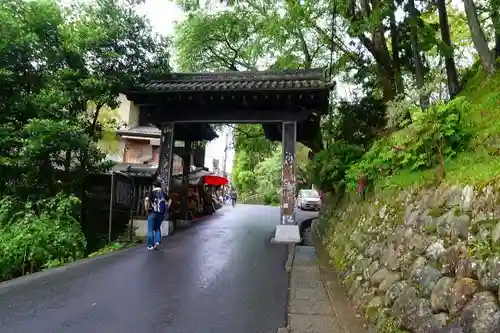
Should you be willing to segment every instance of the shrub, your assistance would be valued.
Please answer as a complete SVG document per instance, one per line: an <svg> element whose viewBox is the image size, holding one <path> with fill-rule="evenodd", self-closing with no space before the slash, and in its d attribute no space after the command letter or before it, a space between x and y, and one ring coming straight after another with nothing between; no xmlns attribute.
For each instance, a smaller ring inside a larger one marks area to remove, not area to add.
<svg viewBox="0 0 500 333"><path fill-rule="evenodd" d="M332 108L331 112L325 119L322 126L325 135L335 141L342 141L349 144L366 147L383 132L386 124L386 107L385 102L370 95L363 98L352 101L341 101Z"/></svg>
<svg viewBox="0 0 500 333"><path fill-rule="evenodd" d="M348 170L346 171L345 182L348 188L352 190L356 189L358 185L358 180L361 175L363 175L368 183L370 183L378 177L379 177L381 173L385 173L388 170L392 170L393 163L396 157L396 152L391 148L392 137L387 138L375 141L371 148L366 152L360 161L350 166Z"/></svg>
<svg viewBox="0 0 500 333"><path fill-rule="evenodd" d="M413 116L414 122L409 126L410 134L406 147L403 151L403 160L402 167L410 167L413 169L428 168L438 163L442 163L445 157L452 157L467 147L471 135L469 131L469 125L463 121L463 117L469 105L464 96L447 103L438 103L428 110L415 112Z"/></svg>
<svg viewBox="0 0 500 333"><path fill-rule="evenodd" d="M345 143L341 141L336 141L328 146L326 149L316 154L313 161L309 166L311 178L311 182L317 186L325 190L329 190L343 185L345 174L351 164L360 159L363 154L363 149L355 145Z"/></svg>
<svg viewBox="0 0 500 333"><path fill-rule="evenodd" d="M272 191L267 191L264 193L263 194L262 198L264 205L276 205L280 204L280 200L279 193L278 194L276 190Z"/></svg>
<svg viewBox="0 0 500 333"><path fill-rule="evenodd" d="M78 201L76 197L59 194L55 197L37 202L20 203L11 198L3 198L0 202L0 280L10 279L27 273L31 273L50 266L55 262L64 263L83 258L86 242L80 224L74 217L73 210Z"/></svg>
<svg viewBox="0 0 500 333"><path fill-rule="evenodd" d="M395 173L402 169L417 170L427 169L439 164L444 172L444 160L454 156L467 147L471 136L469 124L465 121L463 115L470 105L464 97L459 97L448 103L437 103L425 111L420 110L414 111L412 115L413 121L411 125L387 138L376 141L360 161L349 168L346 175L346 181L351 189L356 188L359 176L363 174L368 181L374 181L376 178Z"/></svg>

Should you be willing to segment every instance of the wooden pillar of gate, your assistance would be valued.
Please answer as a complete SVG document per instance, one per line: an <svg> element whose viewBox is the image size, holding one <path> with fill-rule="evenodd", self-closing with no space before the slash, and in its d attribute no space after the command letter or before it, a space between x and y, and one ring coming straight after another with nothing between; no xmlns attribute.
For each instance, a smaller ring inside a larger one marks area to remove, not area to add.
<svg viewBox="0 0 500 333"><path fill-rule="evenodd" d="M158 168L157 175L160 181L162 189L167 193L169 193L171 181L172 174L173 158L174 136L174 123L167 123L162 125L161 131L160 152L159 163Z"/></svg>
<svg viewBox="0 0 500 333"><path fill-rule="evenodd" d="M272 240L273 243L299 243L301 239L299 227L295 218L295 208L296 202L295 198L296 186L296 138L297 126L296 122L283 122L282 127L282 141L283 147L282 170L281 199L281 217L280 224L276 226L275 236Z"/></svg>
<svg viewBox="0 0 500 333"><path fill-rule="evenodd" d="M189 220L188 206L189 200L188 201L189 189L189 176L191 157L192 145L190 141L186 140L184 143L183 156L182 155L183 163L182 189L181 198L181 208L180 206L181 218L185 221Z"/></svg>
<svg viewBox="0 0 500 333"><path fill-rule="evenodd" d="M286 225L295 225L295 206L296 202L295 198L296 194L296 135L297 127L296 122L283 122L282 127L282 141L283 147L282 170L281 202L281 224Z"/></svg>

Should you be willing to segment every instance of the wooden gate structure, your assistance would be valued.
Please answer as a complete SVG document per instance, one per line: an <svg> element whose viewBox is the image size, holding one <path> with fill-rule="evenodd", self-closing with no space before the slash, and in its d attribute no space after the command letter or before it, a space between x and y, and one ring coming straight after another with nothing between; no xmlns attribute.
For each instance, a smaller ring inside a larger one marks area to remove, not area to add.
<svg viewBox="0 0 500 333"><path fill-rule="evenodd" d="M161 128L161 138L160 159L157 175L164 189L168 191L171 179L173 150L178 141L188 157L192 142L201 139L212 140L215 136L206 129L202 138L191 135L177 134L178 128L211 123L255 123L262 124L266 138L283 143L283 155L281 213L281 220L276 229L275 242L299 242L300 238L295 220L296 164L296 141L302 142L315 152L321 148L320 117L328 111L330 92L334 84L326 81L325 69L305 69L303 70L241 72L205 73L173 73L125 91L124 94L148 116L150 122ZM188 163L184 163L185 167L184 179L187 183ZM182 206L187 207L187 197L183 197Z"/></svg>

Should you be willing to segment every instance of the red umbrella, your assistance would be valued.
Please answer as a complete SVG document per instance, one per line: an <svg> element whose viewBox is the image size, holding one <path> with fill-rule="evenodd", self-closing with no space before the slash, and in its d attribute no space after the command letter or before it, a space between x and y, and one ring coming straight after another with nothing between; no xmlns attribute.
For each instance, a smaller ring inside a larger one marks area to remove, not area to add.
<svg viewBox="0 0 500 333"><path fill-rule="evenodd" d="M220 186L228 184L228 179L223 177L211 175L206 175L208 176L204 176L204 181L206 185L215 186Z"/></svg>

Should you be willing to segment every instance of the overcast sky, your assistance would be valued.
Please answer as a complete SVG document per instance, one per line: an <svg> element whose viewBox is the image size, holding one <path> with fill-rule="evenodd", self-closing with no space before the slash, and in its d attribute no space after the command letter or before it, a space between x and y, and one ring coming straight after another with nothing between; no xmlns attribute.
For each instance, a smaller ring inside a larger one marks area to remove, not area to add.
<svg viewBox="0 0 500 333"><path fill-rule="evenodd" d="M165 0L147 0L144 4L140 6L138 11L142 14L148 17L155 31L161 34L172 36L174 32L175 23L184 20L184 15L181 9L171 1ZM225 133L219 135L219 137L208 144L206 149L205 166L212 169L212 159L219 159L219 165L222 169L224 156L224 150L226 143ZM228 150L226 171L231 172L234 155L234 150ZM175 70L175 62L173 65Z"/></svg>

